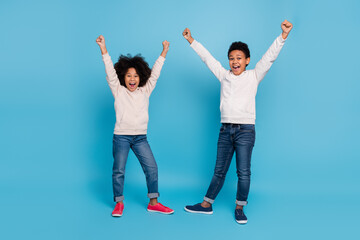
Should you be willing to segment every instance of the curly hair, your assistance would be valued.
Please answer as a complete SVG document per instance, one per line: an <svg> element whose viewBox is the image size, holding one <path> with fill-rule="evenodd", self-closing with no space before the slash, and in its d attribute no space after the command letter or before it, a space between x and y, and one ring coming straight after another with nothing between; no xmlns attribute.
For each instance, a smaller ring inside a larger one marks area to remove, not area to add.
<svg viewBox="0 0 360 240"><path fill-rule="evenodd" d="M118 60L118 62L114 64L114 67L118 76L121 85L126 87L125 82L125 75L127 72L129 68L135 68L136 71L139 76L140 79L139 86L140 87L144 86L147 82L151 74L151 70L148 64L143 57L139 54L133 57L129 54L127 56L121 55Z"/></svg>
<svg viewBox="0 0 360 240"><path fill-rule="evenodd" d="M249 58L250 56L250 51L247 44L240 41L236 42L233 42L229 48L228 53L228 57L229 59L230 52L234 50L238 50L242 51L245 55L246 58Z"/></svg>

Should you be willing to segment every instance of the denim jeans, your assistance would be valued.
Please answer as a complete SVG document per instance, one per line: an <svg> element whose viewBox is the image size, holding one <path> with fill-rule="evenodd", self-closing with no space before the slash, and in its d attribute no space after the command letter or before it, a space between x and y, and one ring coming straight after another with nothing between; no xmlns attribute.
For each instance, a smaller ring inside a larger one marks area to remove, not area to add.
<svg viewBox="0 0 360 240"><path fill-rule="evenodd" d="M250 186L250 177L251 173L250 169L251 163L251 156L255 140L255 125L251 124L232 124L224 123L220 129L217 151L217 158L213 177L207 192L204 198L204 200L212 204L220 191L224 183L226 174L229 168L234 152L236 153L236 164L238 180L237 186L236 203L238 205L246 205Z"/></svg>
<svg viewBox="0 0 360 240"><path fill-rule="evenodd" d="M114 201L117 202L124 200L123 191L124 185L125 167L128 156L129 151L130 147L138 159L141 165L146 177L146 181L148 190L148 198L155 198L159 196L158 189L158 170L157 165L147 140L147 135L113 135L113 155L114 159L112 179L113 185Z"/></svg>

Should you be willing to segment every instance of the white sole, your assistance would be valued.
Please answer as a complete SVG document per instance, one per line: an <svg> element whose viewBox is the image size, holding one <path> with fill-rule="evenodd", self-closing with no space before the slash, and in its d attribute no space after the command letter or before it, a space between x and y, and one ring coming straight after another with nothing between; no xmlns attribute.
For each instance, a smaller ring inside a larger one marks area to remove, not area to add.
<svg viewBox="0 0 360 240"><path fill-rule="evenodd" d="M164 214L169 215L174 213L174 211L167 213L155 210L151 210L147 209L148 212L155 212Z"/></svg>
<svg viewBox="0 0 360 240"><path fill-rule="evenodd" d="M198 211L194 211L190 210L185 207L184 206L184 210L191 213L197 213L210 215L213 214L213 211L209 212Z"/></svg>
<svg viewBox="0 0 360 240"><path fill-rule="evenodd" d="M236 220L237 223L242 224L246 224L247 222L247 220Z"/></svg>
<svg viewBox="0 0 360 240"><path fill-rule="evenodd" d="M123 214L119 215L121 214L112 214L113 217L121 217L122 215Z"/></svg>

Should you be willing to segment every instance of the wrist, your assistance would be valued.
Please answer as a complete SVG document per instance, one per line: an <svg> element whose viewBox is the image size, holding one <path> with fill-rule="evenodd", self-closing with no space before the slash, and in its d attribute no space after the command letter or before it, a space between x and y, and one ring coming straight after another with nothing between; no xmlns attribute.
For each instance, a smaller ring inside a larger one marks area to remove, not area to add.
<svg viewBox="0 0 360 240"><path fill-rule="evenodd" d="M187 39L190 44L192 44L194 40L195 39L190 36L188 39Z"/></svg>
<svg viewBox="0 0 360 240"><path fill-rule="evenodd" d="M167 54L168 50L163 50L161 54L159 55L165 58Z"/></svg>
<svg viewBox="0 0 360 240"><path fill-rule="evenodd" d="M101 53L103 55L107 53L107 51L106 47L100 47Z"/></svg>
<svg viewBox="0 0 360 240"><path fill-rule="evenodd" d="M284 40L288 37L289 33L283 32L282 33L282 37Z"/></svg>

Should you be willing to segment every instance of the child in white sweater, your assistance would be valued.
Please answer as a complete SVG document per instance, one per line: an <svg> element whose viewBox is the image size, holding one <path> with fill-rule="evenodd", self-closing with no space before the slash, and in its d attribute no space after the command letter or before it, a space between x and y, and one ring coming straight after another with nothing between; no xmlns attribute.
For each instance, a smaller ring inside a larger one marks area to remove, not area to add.
<svg viewBox="0 0 360 240"><path fill-rule="evenodd" d="M113 183L114 200L116 204L111 216L118 217L122 216L124 207L123 202L124 198L123 194L125 167L130 147L137 157L145 173L148 191L148 196L150 199L147 210L153 212L159 212L165 214L172 214L174 211L158 202L157 199L159 197L158 186L158 170L157 165L147 140L147 135L149 98L155 86L158 79L169 48L169 42L163 41L163 51L155 63L152 70L141 56L138 55L134 57L121 55L117 63L113 65L112 61L107 51L104 38L101 34L96 40L100 48L105 66L106 78L115 100L114 106L116 114L116 120L113 139L113 155L114 159L112 179Z"/></svg>
<svg viewBox="0 0 360 240"><path fill-rule="evenodd" d="M231 70L227 70L198 42L194 40L188 27L183 32L183 37L192 45L190 45L218 79L221 85L221 97L220 101L221 119L222 126L221 127L218 142L216 166L212 180L202 203L186 206L185 210L189 212L209 214L213 214L212 205L215 199L222 187L234 153L236 153L236 164L238 179L236 201L235 218L238 223L243 224L247 223L247 218L243 211L243 206L247 205L247 201L250 185L250 174L251 156L255 140L255 98L258 85L263 79L280 52L284 44L286 39L292 28L292 24L286 20L281 24L282 34L276 39L262 58L256 65L254 70L245 70L250 61L250 52L246 43L238 42L234 42L230 47L228 53L229 65Z"/></svg>

